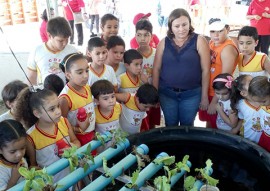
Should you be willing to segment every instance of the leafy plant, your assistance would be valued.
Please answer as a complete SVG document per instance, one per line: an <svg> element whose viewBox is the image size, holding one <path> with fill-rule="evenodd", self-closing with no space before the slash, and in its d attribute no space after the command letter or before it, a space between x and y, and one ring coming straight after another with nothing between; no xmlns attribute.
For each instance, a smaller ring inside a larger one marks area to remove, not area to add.
<svg viewBox="0 0 270 191"><path fill-rule="evenodd" d="M206 166L205 168L201 168L201 169L196 168L195 171L199 172L202 178L203 179L207 182L206 183L212 186L216 186L219 182L219 180L215 179L208 175L210 174L206 173L209 172L212 168L213 163L212 162L209 158L206 162Z"/></svg>
<svg viewBox="0 0 270 191"><path fill-rule="evenodd" d="M133 146L133 153L135 154L137 161L138 166L138 170L141 170L142 167L145 167L145 160L146 162L150 162L150 160L149 155L145 155L138 152L137 153L137 149L136 146Z"/></svg>
<svg viewBox="0 0 270 191"><path fill-rule="evenodd" d="M18 171L25 179L25 184L23 190L24 191L29 191L32 189L36 191L53 191L58 186L53 186L53 177L47 174L46 170L45 168L41 170L36 170L35 168L31 168L29 171L28 169L24 167L20 167Z"/></svg>
<svg viewBox="0 0 270 191"><path fill-rule="evenodd" d="M175 156L163 156L165 157L160 157L155 159L153 162L158 165L162 164L162 163L167 166L168 166L174 163L175 161Z"/></svg>
<svg viewBox="0 0 270 191"><path fill-rule="evenodd" d="M126 183L126 187L130 188L131 189L136 189L137 191L138 187L136 184L135 184L139 176L140 170L138 169L132 173L131 182L127 184Z"/></svg>
<svg viewBox="0 0 270 191"><path fill-rule="evenodd" d="M189 172L190 170L186 163L188 162L189 156L187 155L185 155L182 161L175 164L175 167L172 169L169 168L169 166L173 165L175 161L175 156L171 156L161 157L154 160L154 162L157 164L161 164L162 162L165 166L163 167L165 171L165 176L160 176L156 178L155 177L154 184L155 186L158 191L170 191L171 187L170 184L172 176L173 176L182 170Z"/></svg>
<svg viewBox="0 0 270 191"><path fill-rule="evenodd" d="M213 162L212 164L212 162L209 158L206 162L206 167L204 168L196 168L195 171L199 173L196 177L190 176L186 177L184 181L184 186L187 191L197 191L200 189L196 187L194 187L195 182L198 180L202 181L212 186L216 186L218 184L219 180L212 178L209 174L209 173L212 169Z"/></svg>
<svg viewBox="0 0 270 191"><path fill-rule="evenodd" d="M154 184L157 190L158 191L170 191L171 188L169 182L168 178L165 176L158 176L158 177L154 179Z"/></svg>
<svg viewBox="0 0 270 191"><path fill-rule="evenodd" d="M98 132L96 132L95 135L96 139L100 141L103 146L105 145L105 141L106 141L104 137Z"/></svg>
<svg viewBox="0 0 270 191"><path fill-rule="evenodd" d="M77 166L78 168L79 163L79 159L77 155L74 153L77 151L77 147L75 146L70 147L72 148L65 149L63 155L62 153L62 158L64 158L68 159L69 163L70 171L72 172L74 171Z"/></svg>
<svg viewBox="0 0 270 191"><path fill-rule="evenodd" d="M95 164L94 158L92 154L91 153L91 144L88 144L86 151L81 153L82 157L79 158L79 166L83 168L84 168L84 172L87 172L85 171L89 168L89 164L88 162L89 160L92 161L93 164Z"/></svg>
<svg viewBox="0 0 270 191"><path fill-rule="evenodd" d="M63 155L62 153L62 157L68 159L70 168L71 173L72 172L79 166L84 168L84 172L85 171L89 168L89 165L88 160L91 160L94 164L94 158L91 154L91 145L89 144L85 152L82 152L80 157L76 154L77 148L76 146L72 146L71 148L65 149Z"/></svg>
<svg viewBox="0 0 270 191"><path fill-rule="evenodd" d="M107 160L104 156L102 159L103 161L103 169L105 173L106 178L107 177L110 177L112 180L112 184L115 185L115 181L113 176L112 175L109 171L110 169L107 165Z"/></svg>
<svg viewBox="0 0 270 191"><path fill-rule="evenodd" d="M120 128L110 131L112 135L113 139L112 147L113 147L117 144L119 144L119 143L124 141L128 135L127 133Z"/></svg>

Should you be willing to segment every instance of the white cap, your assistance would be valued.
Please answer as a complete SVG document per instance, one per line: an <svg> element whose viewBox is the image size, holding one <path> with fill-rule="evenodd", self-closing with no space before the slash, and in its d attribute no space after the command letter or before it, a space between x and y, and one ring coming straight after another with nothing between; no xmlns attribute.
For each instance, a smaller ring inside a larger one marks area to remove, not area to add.
<svg viewBox="0 0 270 191"><path fill-rule="evenodd" d="M227 25L224 20L223 20L219 18L211 18L209 21L209 25L208 27L209 31L219 31L221 30Z"/></svg>

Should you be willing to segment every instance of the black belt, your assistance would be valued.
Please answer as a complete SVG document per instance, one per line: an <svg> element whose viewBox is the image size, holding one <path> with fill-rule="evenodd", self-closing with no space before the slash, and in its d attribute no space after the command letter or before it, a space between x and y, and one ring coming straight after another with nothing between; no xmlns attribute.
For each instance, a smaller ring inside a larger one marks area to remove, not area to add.
<svg viewBox="0 0 270 191"><path fill-rule="evenodd" d="M170 88L175 92L183 92L188 90L188 89L174 88Z"/></svg>

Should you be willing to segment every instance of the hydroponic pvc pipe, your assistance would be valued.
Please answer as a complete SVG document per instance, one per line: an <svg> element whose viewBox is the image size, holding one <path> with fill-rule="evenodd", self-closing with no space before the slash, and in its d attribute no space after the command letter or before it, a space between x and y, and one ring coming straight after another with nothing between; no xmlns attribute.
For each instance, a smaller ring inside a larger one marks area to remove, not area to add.
<svg viewBox="0 0 270 191"><path fill-rule="evenodd" d="M126 170L132 166L137 160L135 155L134 154L130 154L128 155L116 164L111 168L110 168L108 173L112 176L111 177L107 177L104 175L99 176L99 177L81 191L99 191L106 187L106 186L112 182L112 180L119 176ZM136 148L137 152L141 154L147 154L149 151L148 145L142 144Z"/></svg>
<svg viewBox="0 0 270 191"><path fill-rule="evenodd" d="M132 189L125 187L127 186L122 187L119 191L134 191L143 186L147 180L149 180L155 173L161 169L164 165L163 163L159 164L154 164L156 163L152 162L146 166L139 174L138 178L135 183L135 184L137 187L137 189ZM162 152L155 158L157 159L161 157L165 157L169 155L168 154L164 152Z"/></svg>

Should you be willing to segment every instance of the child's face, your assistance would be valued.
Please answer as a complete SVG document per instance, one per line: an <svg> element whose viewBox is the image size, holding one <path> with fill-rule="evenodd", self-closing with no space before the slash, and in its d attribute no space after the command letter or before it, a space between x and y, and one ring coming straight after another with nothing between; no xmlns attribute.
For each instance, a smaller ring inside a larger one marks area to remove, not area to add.
<svg viewBox="0 0 270 191"><path fill-rule="evenodd" d="M228 29L226 29L225 26L222 30L218 31L210 31L210 35L211 39L214 43L215 45L219 45L221 44L227 39Z"/></svg>
<svg viewBox="0 0 270 191"><path fill-rule="evenodd" d="M224 101L226 101L230 99L230 92L227 88L223 88L225 89L217 90L215 88L215 94L219 100Z"/></svg>
<svg viewBox="0 0 270 191"><path fill-rule="evenodd" d="M86 59L80 59L75 61L77 62L73 64L72 63L70 70L68 71L66 71L66 77L68 78L69 82L73 87L78 86L82 87L86 85L88 83L89 73L89 68L88 63Z"/></svg>
<svg viewBox="0 0 270 191"><path fill-rule="evenodd" d="M120 45L118 45L112 48L108 51L108 64L113 65L115 64L119 64L123 59L124 52L125 50L124 46Z"/></svg>
<svg viewBox="0 0 270 191"><path fill-rule="evenodd" d="M61 51L65 48L68 43L69 38L62 37L60 36L56 36L54 37L49 34L48 37L49 35L49 42L48 42L50 46L51 49L52 47L53 51L58 52L56 51Z"/></svg>
<svg viewBox="0 0 270 191"><path fill-rule="evenodd" d="M109 93L111 94L106 94L100 95L98 99L96 99L97 106L98 104L100 108L105 110L108 111L112 111L116 103L116 100L115 93Z"/></svg>
<svg viewBox="0 0 270 191"><path fill-rule="evenodd" d="M153 107L155 107L155 105L149 104L145 104L139 103L139 100L138 102L138 107L140 110L141 111L148 111Z"/></svg>
<svg viewBox="0 0 270 191"><path fill-rule="evenodd" d="M0 149L0 153L8 162L15 163L15 164L20 162L23 157L24 157L26 149L26 137L22 137L20 138L12 141L5 144L5 146Z"/></svg>
<svg viewBox="0 0 270 191"><path fill-rule="evenodd" d="M142 47L149 46L150 40L151 42L152 35L149 31L145 30L137 30L135 37L136 37L136 40L140 47Z"/></svg>
<svg viewBox="0 0 270 191"><path fill-rule="evenodd" d="M61 117L61 111L58 96L57 98L56 94L53 94L53 95L46 97L46 98L43 102L43 107L45 108L40 107L39 110L34 110L34 115L41 120L50 123L52 123L52 119L54 123L58 123ZM43 110L45 109L46 111Z"/></svg>
<svg viewBox="0 0 270 191"><path fill-rule="evenodd" d="M125 62L125 65L127 72L136 76L140 74L142 70L142 65L143 59L134 59L130 64L126 64Z"/></svg>
<svg viewBox="0 0 270 191"><path fill-rule="evenodd" d="M97 65L100 66L104 65L108 55L108 51L106 47L104 46L100 47L98 47L92 48L94 49L90 52L88 51L89 54L88 54L92 59L92 63Z"/></svg>
<svg viewBox="0 0 270 191"><path fill-rule="evenodd" d="M256 45L257 47L258 41L255 41L251 36L239 36L238 43L239 48L240 52L244 55L249 55L253 54L253 53L255 50Z"/></svg>
<svg viewBox="0 0 270 191"><path fill-rule="evenodd" d="M101 26L102 31L103 35L105 38L106 41L109 37L113 36L116 36L118 34L119 26L119 22L116 20L107 20L104 26Z"/></svg>

